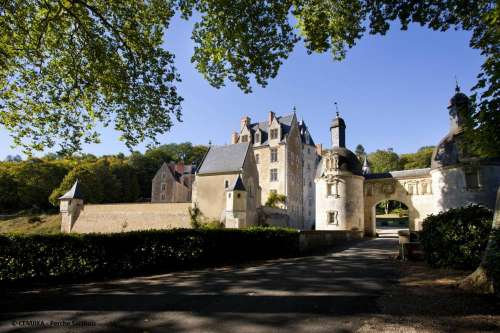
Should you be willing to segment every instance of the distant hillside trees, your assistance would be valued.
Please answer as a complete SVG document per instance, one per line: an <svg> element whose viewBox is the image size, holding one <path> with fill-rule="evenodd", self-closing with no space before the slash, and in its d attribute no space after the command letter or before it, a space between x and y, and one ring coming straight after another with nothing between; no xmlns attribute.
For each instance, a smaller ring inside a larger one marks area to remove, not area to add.
<svg viewBox="0 0 500 333"><path fill-rule="evenodd" d="M26 209L39 209L43 210L52 209L58 205L58 198L68 190L77 179L81 180L82 189L87 203L109 203L142 201L148 199L151 194L151 182L154 175L163 162L178 162L184 160L185 164L199 163L209 147L198 145L193 146L188 142L179 144L167 144L147 151L143 154L139 152L135 152L128 156L121 154L99 157L89 154L68 158L64 158L56 154L51 154L39 159L32 159L0 162L0 212L8 212Z"/></svg>
<svg viewBox="0 0 500 333"><path fill-rule="evenodd" d="M383 150L378 150L372 153L368 154L368 160L370 164L371 170L374 173L378 173L401 170L405 170L423 168L428 168L431 164L431 159L434 148L433 146L423 146L415 153L408 153L399 155L391 149Z"/></svg>

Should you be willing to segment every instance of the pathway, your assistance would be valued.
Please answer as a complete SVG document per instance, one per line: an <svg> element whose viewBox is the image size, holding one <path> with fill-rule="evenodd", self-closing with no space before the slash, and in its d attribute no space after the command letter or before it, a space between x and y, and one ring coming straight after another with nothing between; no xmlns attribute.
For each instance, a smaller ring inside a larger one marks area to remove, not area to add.
<svg viewBox="0 0 500 333"><path fill-rule="evenodd" d="M386 238L361 241L348 249L319 256L267 261L254 264L193 271L177 272L168 274L75 285L37 290L10 292L0 298L0 332L101 332L106 331L127 332L289 332L354 332L365 322L379 312L376 302L386 287L397 280L397 271L390 259L396 249L397 239ZM70 326L59 328L50 327L22 328L18 326L22 320L30 320L39 325L41 320L47 325L70 325L70 322L94 322L95 326L80 327Z"/></svg>

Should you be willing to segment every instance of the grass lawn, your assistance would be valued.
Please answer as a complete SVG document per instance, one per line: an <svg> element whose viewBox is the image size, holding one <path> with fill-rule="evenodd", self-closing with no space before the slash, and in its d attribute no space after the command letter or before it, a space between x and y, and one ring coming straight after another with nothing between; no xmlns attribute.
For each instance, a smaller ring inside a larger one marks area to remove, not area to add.
<svg viewBox="0 0 500 333"><path fill-rule="evenodd" d="M12 233L35 234L54 234L60 232L60 223L61 219L59 214L38 214L33 215L24 215L12 217L0 217L0 233Z"/></svg>

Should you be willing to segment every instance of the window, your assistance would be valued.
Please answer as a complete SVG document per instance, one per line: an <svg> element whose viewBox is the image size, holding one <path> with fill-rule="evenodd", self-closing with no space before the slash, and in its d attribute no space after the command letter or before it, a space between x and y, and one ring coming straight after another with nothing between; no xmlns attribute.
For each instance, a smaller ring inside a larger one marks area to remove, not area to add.
<svg viewBox="0 0 500 333"><path fill-rule="evenodd" d="M270 180L271 182L278 181L278 170L276 169L270 169Z"/></svg>
<svg viewBox="0 0 500 333"><path fill-rule="evenodd" d="M231 192L228 192L228 198L231 198Z"/></svg>
<svg viewBox="0 0 500 333"><path fill-rule="evenodd" d="M311 170L310 164L308 162L307 166L307 170Z"/></svg>
<svg viewBox="0 0 500 333"><path fill-rule="evenodd" d="M164 179L166 178L166 174L167 173L163 172L161 178Z"/></svg>
<svg viewBox="0 0 500 333"><path fill-rule="evenodd" d="M308 202L308 204L311 208L312 204L312 199L309 199Z"/></svg>
<svg viewBox="0 0 500 333"><path fill-rule="evenodd" d="M241 194L239 193L237 193L237 198L241 198Z"/></svg>
<svg viewBox="0 0 500 333"><path fill-rule="evenodd" d="M478 174L477 170L473 169L469 169L471 170L465 170L465 174L466 188L469 189L475 189L479 188Z"/></svg>
<svg viewBox="0 0 500 333"><path fill-rule="evenodd" d="M310 154L310 148L307 148L307 153Z"/></svg>
<svg viewBox="0 0 500 333"><path fill-rule="evenodd" d="M162 183L161 186L161 191L165 191L166 189L166 183Z"/></svg>
<svg viewBox="0 0 500 333"><path fill-rule="evenodd" d="M338 182L333 183L327 184L327 196L333 196L338 197Z"/></svg>
<svg viewBox="0 0 500 333"><path fill-rule="evenodd" d="M255 135L255 141L256 143L260 143L260 135L261 134L257 133Z"/></svg>
<svg viewBox="0 0 500 333"><path fill-rule="evenodd" d="M224 187L226 190L229 186L229 180L225 180L224 183Z"/></svg>
<svg viewBox="0 0 500 333"><path fill-rule="evenodd" d="M258 154L255 155L256 164L259 164L260 160L260 155Z"/></svg>
<svg viewBox="0 0 500 333"><path fill-rule="evenodd" d="M165 193L162 193L161 196L161 200L166 200L166 196Z"/></svg>
<svg viewBox="0 0 500 333"><path fill-rule="evenodd" d="M245 135L241 136L241 142L243 143L248 142L248 135Z"/></svg>
<svg viewBox="0 0 500 333"><path fill-rule="evenodd" d="M310 180L308 185L310 189L312 187L312 183Z"/></svg>
<svg viewBox="0 0 500 333"><path fill-rule="evenodd" d="M271 129L270 131L270 135L271 139L277 139L278 137L278 129Z"/></svg>
<svg viewBox="0 0 500 333"><path fill-rule="evenodd" d="M328 224L337 225L338 225L338 211L332 211L328 212Z"/></svg>
<svg viewBox="0 0 500 333"><path fill-rule="evenodd" d="M274 149L271 149L271 162L277 162L278 160L278 152L276 148L272 148Z"/></svg>

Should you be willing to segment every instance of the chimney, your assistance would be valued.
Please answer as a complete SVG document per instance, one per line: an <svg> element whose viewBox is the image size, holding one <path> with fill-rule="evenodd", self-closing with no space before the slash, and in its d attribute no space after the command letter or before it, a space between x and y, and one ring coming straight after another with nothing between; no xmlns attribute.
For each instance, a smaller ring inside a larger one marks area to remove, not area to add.
<svg viewBox="0 0 500 333"><path fill-rule="evenodd" d="M316 144L316 152L318 156L322 156L322 144Z"/></svg>
<svg viewBox="0 0 500 333"><path fill-rule="evenodd" d="M238 141L239 137L238 133L234 131L231 136L231 144L236 144Z"/></svg>
<svg viewBox="0 0 500 333"><path fill-rule="evenodd" d="M272 122L275 117L275 113L271 111L269 111L268 118L268 123L270 126Z"/></svg>
<svg viewBox="0 0 500 333"><path fill-rule="evenodd" d="M241 118L240 123L240 130L241 130L245 127L249 126L250 125L250 121L251 121L249 117L247 116L245 116Z"/></svg>
<svg viewBox="0 0 500 333"><path fill-rule="evenodd" d="M178 162L175 166L175 171L181 175L181 177L184 173L184 163L185 162L182 161Z"/></svg>

